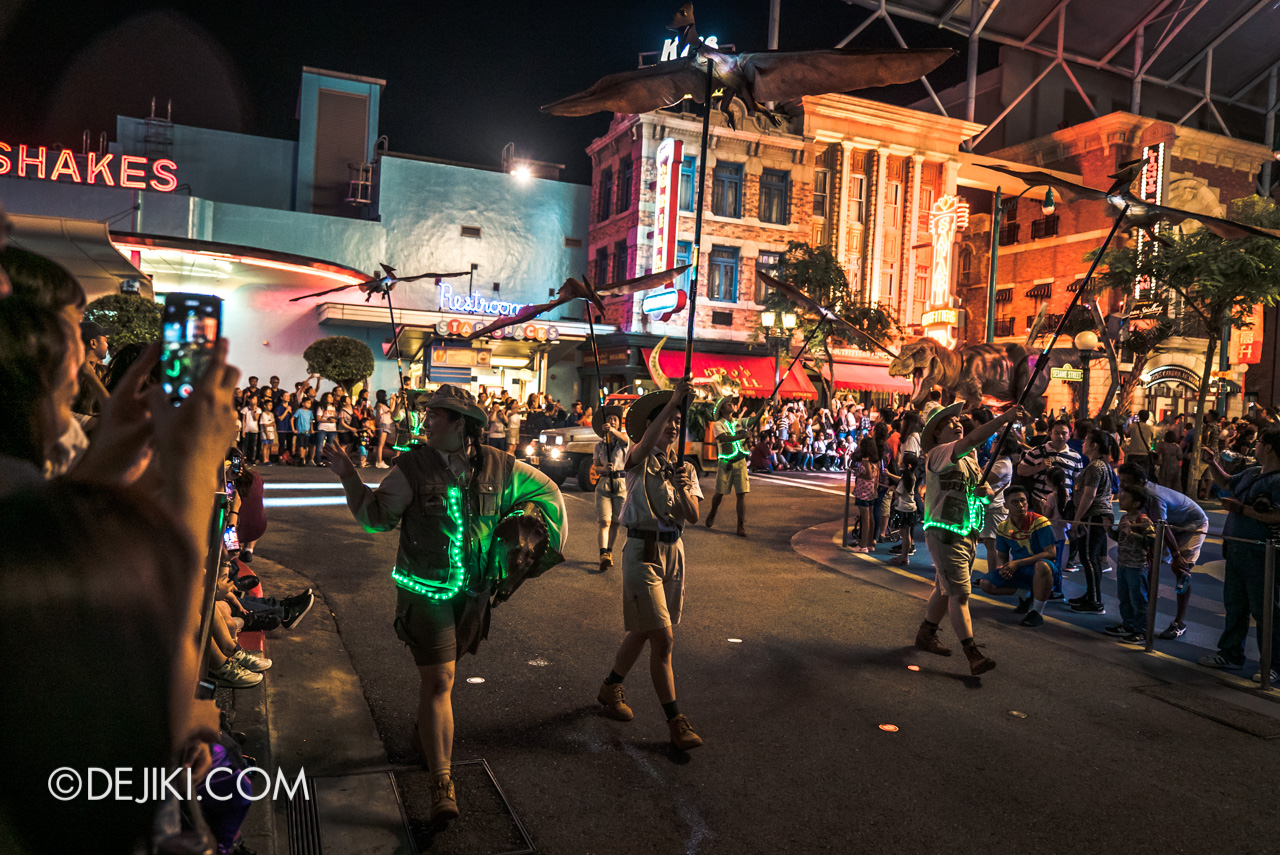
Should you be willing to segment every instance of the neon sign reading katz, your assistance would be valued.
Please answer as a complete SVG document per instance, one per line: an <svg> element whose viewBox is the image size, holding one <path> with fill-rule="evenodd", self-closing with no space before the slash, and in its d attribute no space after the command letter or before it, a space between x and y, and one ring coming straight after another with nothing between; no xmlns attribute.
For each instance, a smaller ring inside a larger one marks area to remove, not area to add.
<svg viewBox="0 0 1280 855"><path fill-rule="evenodd" d="M439 307L441 311L453 311L474 314L508 316L513 316L519 313L526 305L500 301L489 301L479 297L458 295L454 294L450 285L446 283L441 283Z"/></svg>
<svg viewBox="0 0 1280 855"><path fill-rule="evenodd" d="M176 163L168 159L151 160L144 156L122 155L111 154L100 155L94 151L84 156L83 171L81 162L71 150L65 148L53 153L45 146L18 145L16 156L13 147L0 141L0 176L12 173L21 178L33 177L39 179L93 185L118 186L128 189L144 190L149 189L159 192L172 192L177 186Z"/></svg>

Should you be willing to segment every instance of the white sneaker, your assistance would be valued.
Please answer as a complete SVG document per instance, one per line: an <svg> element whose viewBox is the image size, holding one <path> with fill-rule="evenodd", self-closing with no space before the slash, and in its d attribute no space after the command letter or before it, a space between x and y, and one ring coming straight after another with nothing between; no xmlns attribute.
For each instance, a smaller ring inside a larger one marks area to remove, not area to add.
<svg viewBox="0 0 1280 855"><path fill-rule="evenodd" d="M259 673L269 669L272 665L272 661L260 653L249 651L241 648L230 658L236 663L249 672Z"/></svg>
<svg viewBox="0 0 1280 855"><path fill-rule="evenodd" d="M210 671L209 675L216 681L219 686L230 688L246 688L255 686L262 682L263 678L261 674L248 671L232 657L216 669Z"/></svg>
<svg viewBox="0 0 1280 855"><path fill-rule="evenodd" d="M374 464L374 468L379 469L387 469L392 468L387 464L380 461Z"/></svg>
<svg viewBox="0 0 1280 855"><path fill-rule="evenodd" d="M1273 669L1270 673L1270 685L1273 687L1280 687L1280 673ZM1260 671L1252 675L1251 680L1256 683L1261 683L1262 672Z"/></svg>

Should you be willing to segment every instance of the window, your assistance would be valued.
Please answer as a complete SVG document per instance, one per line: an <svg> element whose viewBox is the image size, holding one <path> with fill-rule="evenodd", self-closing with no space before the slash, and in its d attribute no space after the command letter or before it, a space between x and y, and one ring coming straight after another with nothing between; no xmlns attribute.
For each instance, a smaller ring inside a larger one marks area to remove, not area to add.
<svg viewBox="0 0 1280 855"><path fill-rule="evenodd" d="M597 202L597 221L605 221L611 214L611 207L613 195L613 171L611 167L600 170L599 187L599 194Z"/></svg>
<svg viewBox="0 0 1280 855"><path fill-rule="evenodd" d="M1001 225L999 231L999 245L1004 246L1018 243L1019 231L1019 224L1015 222L1010 222Z"/></svg>
<svg viewBox="0 0 1280 855"><path fill-rule="evenodd" d="M866 180L864 176L851 174L849 190L849 209L851 221L859 223L865 222L865 206Z"/></svg>
<svg viewBox="0 0 1280 855"><path fill-rule="evenodd" d="M680 184L678 191L678 208L682 211L694 211L694 203L697 178L696 157L687 156L682 159L679 178Z"/></svg>
<svg viewBox="0 0 1280 855"><path fill-rule="evenodd" d="M614 257L612 282L619 282L630 278L628 267L628 262L629 258L626 240L615 243L614 248Z"/></svg>
<svg viewBox="0 0 1280 855"><path fill-rule="evenodd" d="M631 156L621 158L618 165L616 212L621 214L627 210L631 202L632 192L633 164Z"/></svg>
<svg viewBox="0 0 1280 855"><path fill-rule="evenodd" d="M763 251L758 254L756 265L756 270L772 276L776 275L775 271L781 260L782 254L778 252L767 252ZM765 288L757 277L754 290L754 299L756 303L763 303L765 292Z"/></svg>
<svg viewBox="0 0 1280 855"><path fill-rule="evenodd" d="M691 263L692 246L692 242L688 241L677 241L675 262L677 267ZM689 281L691 272L687 271L673 281L676 288L681 289L688 290Z"/></svg>
<svg viewBox="0 0 1280 855"><path fill-rule="evenodd" d="M708 299L720 302L737 302L737 289L739 250L735 247L713 246L710 255L710 262L708 274Z"/></svg>
<svg viewBox="0 0 1280 855"><path fill-rule="evenodd" d="M1006 287L1008 288L997 289L995 296L995 301L997 304L1004 303L1012 303L1013 295L1013 287Z"/></svg>
<svg viewBox="0 0 1280 855"><path fill-rule="evenodd" d="M920 187L920 195L919 206L917 210L918 216L918 227L921 232L928 233L934 197L934 189L930 187Z"/></svg>
<svg viewBox="0 0 1280 855"><path fill-rule="evenodd" d="M727 163L716 163L713 178L713 195L711 209L712 214L725 217L741 218L741 208L743 164Z"/></svg>
<svg viewBox="0 0 1280 855"><path fill-rule="evenodd" d="M475 226L461 226L461 236L463 237L481 239L481 227Z"/></svg>
<svg viewBox="0 0 1280 855"><path fill-rule="evenodd" d="M966 283L970 281L972 275L973 259L973 250L967 246L960 249L959 256L959 275L960 281Z"/></svg>
<svg viewBox="0 0 1280 855"><path fill-rule="evenodd" d="M997 318L994 323L994 336L1001 337L1012 336L1014 333L1013 328L1014 322L1014 318Z"/></svg>
<svg viewBox="0 0 1280 855"><path fill-rule="evenodd" d="M1052 280L1045 282L1035 283L1026 293L1026 297L1036 299L1049 299L1052 295Z"/></svg>
<svg viewBox="0 0 1280 855"><path fill-rule="evenodd" d="M603 285L608 283L609 279L609 259L607 247L600 247L596 253L594 269L595 281L595 285Z"/></svg>
<svg viewBox="0 0 1280 855"><path fill-rule="evenodd" d="M830 171L826 169L815 169L814 179L813 217L828 217Z"/></svg>
<svg viewBox="0 0 1280 855"><path fill-rule="evenodd" d="M729 311L711 311L711 321L712 325L721 326L732 326L733 320L733 313Z"/></svg>
<svg viewBox="0 0 1280 855"><path fill-rule="evenodd" d="M1006 202L1002 204L1002 213L1001 217L1003 222L1008 223L1013 223L1018 221L1018 200L1015 198L1012 204Z"/></svg>
<svg viewBox="0 0 1280 855"><path fill-rule="evenodd" d="M1032 222L1031 234L1032 240L1055 236L1058 234L1059 218L1057 214L1051 214Z"/></svg>
<svg viewBox="0 0 1280 855"><path fill-rule="evenodd" d="M759 219L763 222L786 225L788 221L789 187L789 172L765 168L762 173L760 180Z"/></svg>
<svg viewBox="0 0 1280 855"><path fill-rule="evenodd" d="M898 182L887 182L885 193L885 224L887 228L896 229L901 228L902 196L902 184Z"/></svg>
<svg viewBox="0 0 1280 855"><path fill-rule="evenodd" d="M564 246L567 248L581 248L583 245L582 239L565 236L564 241Z"/></svg>

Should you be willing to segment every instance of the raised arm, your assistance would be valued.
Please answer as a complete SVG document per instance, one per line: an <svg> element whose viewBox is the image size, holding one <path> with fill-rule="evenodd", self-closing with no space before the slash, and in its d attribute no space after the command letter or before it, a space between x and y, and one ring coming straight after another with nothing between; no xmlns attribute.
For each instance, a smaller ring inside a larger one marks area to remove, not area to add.
<svg viewBox="0 0 1280 855"><path fill-rule="evenodd" d="M1020 407L1016 406L1011 408L1000 416L980 426L976 427L957 442L952 454L952 462L955 463L968 454L982 445L1006 425L1020 418L1025 418L1028 414Z"/></svg>
<svg viewBox="0 0 1280 855"><path fill-rule="evenodd" d="M630 469L643 464L644 460L653 452L659 438L669 422L680 409L681 403L688 394L688 383L683 378L675 382L673 394L656 418L650 422L640 440L632 446L627 456L625 468ZM676 441L683 447L683 439L679 436ZM686 428L682 424L681 433Z"/></svg>

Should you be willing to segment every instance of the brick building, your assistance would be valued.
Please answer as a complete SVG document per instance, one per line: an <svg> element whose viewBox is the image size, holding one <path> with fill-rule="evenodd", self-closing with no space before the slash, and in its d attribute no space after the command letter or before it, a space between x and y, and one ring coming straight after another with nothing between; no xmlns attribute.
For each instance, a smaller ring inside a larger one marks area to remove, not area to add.
<svg viewBox="0 0 1280 855"><path fill-rule="evenodd" d="M790 240L832 247L860 298L879 303L904 327L918 327L930 301L935 270L951 277L952 243L946 238L946 264L938 268L930 235L930 210L956 193L959 144L982 126L848 96L830 95L800 101L780 129L745 115L735 103L735 130L713 113L707 170L696 330L699 354L728 356L749 379L748 394L769 394L775 363L760 333L761 294L756 286L756 269L775 264ZM682 141L675 234L677 264L692 259L701 119L678 107L640 115L616 115L607 133L588 148L593 164L592 212L587 247L593 278L603 283L639 275L655 269L656 152L665 138ZM649 382L648 351L664 335L683 343L687 321L686 309L665 320L642 311L643 294L607 298L606 320L619 331L601 341L603 382L612 389ZM835 379L837 388L884 393L910 391L909 383L887 376L887 357L842 347ZM593 360L582 376L584 390L595 388ZM712 359L709 371L724 362Z"/></svg>
<svg viewBox="0 0 1280 855"><path fill-rule="evenodd" d="M993 153L993 158L1030 168L1054 170L1090 187L1106 187L1120 163L1150 156L1154 200L1187 210L1222 216L1229 202L1255 192L1255 178L1262 163L1272 155L1266 146L1118 111ZM1044 329L1051 331L1074 295L1075 284L1087 273L1086 254L1100 245L1112 224L1108 203L1100 201L1062 202L1047 216L1042 209L1043 189L1037 188L1006 208L1001 228L995 299L995 342L1022 342L1042 306L1048 306ZM1205 339L1174 339L1147 363L1133 403L1157 413L1192 411L1204 367ZM960 242L958 291L968 314L965 338L970 344L983 341L986 333L991 215L975 214ZM1092 411L1100 408L1110 379L1105 358L1092 360L1089 389ZM1077 390L1065 382L1054 380L1047 394L1050 408L1075 410ZM1104 315L1124 311L1131 293L1101 295L1098 305ZM1000 180L1006 199L1025 188L1014 179ZM1246 365L1231 365L1234 384L1241 384ZM1241 408L1240 394L1228 395L1228 405L1234 413ZM990 210L990 198L973 202ZM1122 352L1122 372L1130 366ZM1188 220L1183 227L1196 228L1198 224ZM1071 347L1070 342L1059 341L1058 347Z"/></svg>

